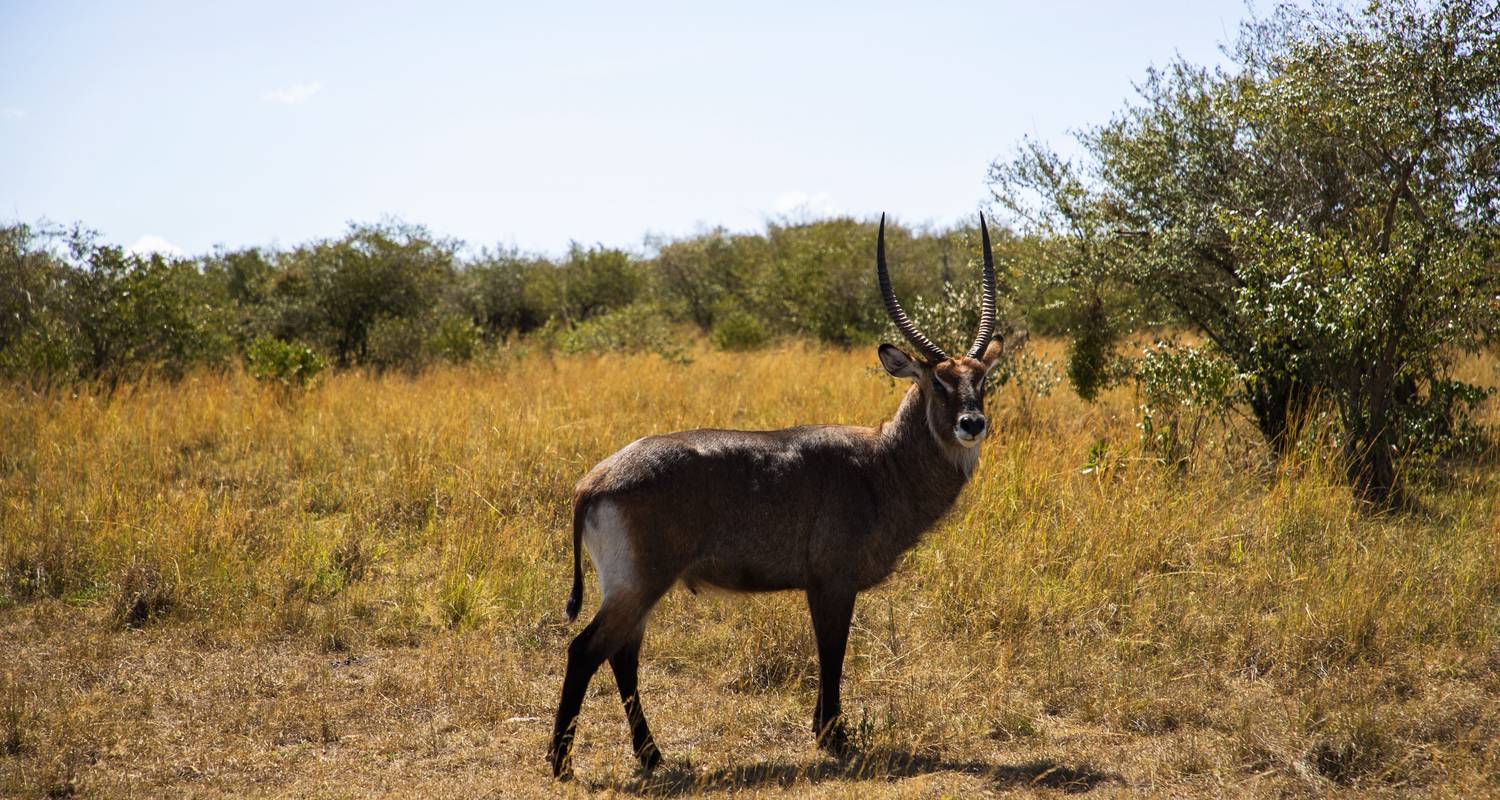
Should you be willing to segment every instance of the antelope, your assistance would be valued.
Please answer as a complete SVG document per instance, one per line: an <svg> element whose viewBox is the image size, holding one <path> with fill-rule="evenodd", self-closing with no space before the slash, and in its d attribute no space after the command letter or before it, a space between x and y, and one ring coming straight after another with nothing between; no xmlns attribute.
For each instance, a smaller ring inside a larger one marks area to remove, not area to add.
<svg viewBox="0 0 1500 800"><path fill-rule="evenodd" d="M647 774L662 760L637 695L638 662L646 619L654 604L679 581L694 592L702 585L736 592L805 591L817 644L821 678L811 726L818 746L836 755L846 755L849 745L840 717L840 679L856 594L883 582L902 558L951 507L974 470L987 429L983 407L984 379L1003 354L1003 337L995 338L995 275L987 226L981 213L983 284L981 317L976 338L966 354L951 358L918 329L897 301L886 267L883 214L876 244L876 274L887 314L920 356L916 359L892 344L880 344L877 355L887 374L913 382L892 419L876 428L819 424L772 431L696 430L643 437L601 461L575 487L573 513L574 580L565 611L569 621L576 619L584 596L580 541L594 565L603 598L595 615L568 647L565 675L548 757L555 778L571 777L574 728L592 674L607 660L612 668L631 733L634 754Z"/></svg>

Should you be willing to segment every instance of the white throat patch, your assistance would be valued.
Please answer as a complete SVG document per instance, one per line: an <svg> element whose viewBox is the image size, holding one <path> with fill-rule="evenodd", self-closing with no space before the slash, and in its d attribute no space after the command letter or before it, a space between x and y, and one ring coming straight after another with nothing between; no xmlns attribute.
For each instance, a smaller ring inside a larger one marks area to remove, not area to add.
<svg viewBox="0 0 1500 800"><path fill-rule="evenodd" d="M957 448L947 447L949 459L963 472L965 479L971 477L978 464L980 448L978 441L974 445L965 447L961 446Z"/></svg>
<svg viewBox="0 0 1500 800"><path fill-rule="evenodd" d="M970 446L959 445L955 447L944 440L939 430L934 424L930 416L926 416L929 430L936 444L944 451L951 463L963 473L966 479L970 477L977 466L982 438Z"/></svg>

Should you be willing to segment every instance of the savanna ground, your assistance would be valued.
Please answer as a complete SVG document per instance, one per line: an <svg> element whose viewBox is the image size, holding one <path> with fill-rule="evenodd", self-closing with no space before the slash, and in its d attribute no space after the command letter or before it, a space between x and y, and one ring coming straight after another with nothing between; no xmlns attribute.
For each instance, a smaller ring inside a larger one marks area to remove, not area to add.
<svg viewBox="0 0 1500 800"><path fill-rule="evenodd" d="M0 794L23 796L535 796L574 795L959 796L1085 792L1090 796L1500 795L1500 484L1494 451L1458 466L1412 510L1380 513L1358 505L1310 445L1276 468L1247 437L1209 446L1189 471L1162 468L1141 452L1128 388L1087 406L1064 388L1027 405L1006 389L990 402L997 428L959 505L885 586L860 598L845 676L845 706L861 755L839 763L814 750L809 729L817 667L803 597L670 593L654 616L643 655L641 695L667 762L651 779L637 776L611 674L601 669L583 709L574 784L552 783L543 759L572 626L561 616L570 578L570 486L597 460L644 433L707 426L764 428L816 421L876 424L893 411L904 388L875 371L874 353L793 347L741 356L699 351L689 366L652 357L524 357L409 376L336 374L303 396L284 398L238 373L122 387L111 396L0 390ZM1496 363L1481 359L1464 369L1494 382ZM584 617L599 598L590 574Z"/></svg>

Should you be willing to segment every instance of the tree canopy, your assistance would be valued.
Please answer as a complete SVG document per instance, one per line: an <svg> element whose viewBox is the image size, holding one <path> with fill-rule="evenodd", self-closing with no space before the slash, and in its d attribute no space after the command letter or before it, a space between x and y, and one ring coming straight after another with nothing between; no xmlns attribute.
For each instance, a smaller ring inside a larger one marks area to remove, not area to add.
<svg viewBox="0 0 1500 800"><path fill-rule="evenodd" d="M1378 0L1355 12L1323 2L1306 9L1287 5L1243 26L1225 68L1211 69L1179 60L1148 74L1133 102L1111 120L1079 135L1085 157L1071 162L1035 141L990 168L995 197L1030 231L1056 241L1045 280L1070 291L1076 307L1097 310L1075 318L1075 371L1085 393L1102 378L1100 343L1147 322L1175 322L1201 333L1212 356L1227 360L1238 376L1238 395L1275 449L1285 447L1294 424L1316 400L1332 403L1341 427L1350 476L1371 498L1398 497L1401 460L1428 452L1465 406L1483 393L1450 379L1453 357L1495 335L1500 314L1496 251L1500 218L1500 8L1472 0L1427 5L1406 0Z"/></svg>

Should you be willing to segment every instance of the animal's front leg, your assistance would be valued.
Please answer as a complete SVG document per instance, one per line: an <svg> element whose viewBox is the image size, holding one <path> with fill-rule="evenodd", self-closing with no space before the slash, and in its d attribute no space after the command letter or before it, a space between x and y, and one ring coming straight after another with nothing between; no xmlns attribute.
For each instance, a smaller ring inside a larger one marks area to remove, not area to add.
<svg viewBox="0 0 1500 800"><path fill-rule="evenodd" d="M848 749L847 737L840 716L840 681L855 598L853 591L823 587L808 590L808 601L818 648L820 667L819 695L814 711L813 728L819 746L836 755L844 755Z"/></svg>

